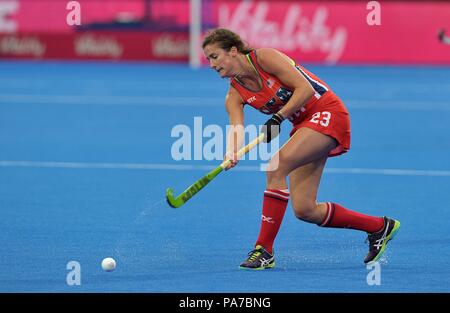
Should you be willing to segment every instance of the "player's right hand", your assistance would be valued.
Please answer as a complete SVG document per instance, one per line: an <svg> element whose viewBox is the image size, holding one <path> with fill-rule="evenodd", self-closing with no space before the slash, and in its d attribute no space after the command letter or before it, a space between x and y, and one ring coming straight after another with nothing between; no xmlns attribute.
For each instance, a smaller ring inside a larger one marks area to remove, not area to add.
<svg viewBox="0 0 450 313"><path fill-rule="evenodd" d="M226 171L234 167L239 161L237 157L237 153L235 152L228 151L225 155L224 157L224 161L230 160L230 162L228 162L226 167L225 168Z"/></svg>
<svg viewBox="0 0 450 313"><path fill-rule="evenodd" d="M276 113L265 123L262 129L262 131L265 135L263 141L268 144L271 140L279 135L281 128L280 126L284 119L282 115L278 113Z"/></svg>

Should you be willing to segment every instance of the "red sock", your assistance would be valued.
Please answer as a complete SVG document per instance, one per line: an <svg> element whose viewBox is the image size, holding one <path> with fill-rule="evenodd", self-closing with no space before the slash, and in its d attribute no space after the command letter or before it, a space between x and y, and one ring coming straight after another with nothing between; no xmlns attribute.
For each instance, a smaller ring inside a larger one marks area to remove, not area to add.
<svg viewBox="0 0 450 313"><path fill-rule="evenodd" d="M262 212L262 219L260 231L259 236L257 240L256 245L260 245L264 247L271 254L273 249L273 244L276 237L284 216L288 202L289 196L289 192L286 188L285 190L268 189L264 193L263 207Z"/></svg>
<svg viewBox="0 0 450 313"><path fill-rule="evenodd" d="M327 213L323 221L319 226L325 227L344 228L348 228L365 231L365 232L372 233L379 231L384 227L384 219L381 217L376 217L370 216L346 209L338 204L334 203L327 202Z"/></svg>

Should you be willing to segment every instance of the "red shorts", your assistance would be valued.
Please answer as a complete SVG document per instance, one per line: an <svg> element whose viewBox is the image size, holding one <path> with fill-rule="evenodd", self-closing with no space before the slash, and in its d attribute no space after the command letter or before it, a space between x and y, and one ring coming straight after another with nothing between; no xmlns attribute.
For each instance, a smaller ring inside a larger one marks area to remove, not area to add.
<svg viewBox="0 0 450 313"><path fill-rule="evenodd" d="M300 127L307 127L321 133L332 137L338 142L338 146L329 153L329 157L337 156L346 152L350 149L350 120L348 111L340 99L335 94L328 90L320 99L308 105L306 111L302 112L298 120L293 120L293 128L290 134L291 137Z"/></svg>

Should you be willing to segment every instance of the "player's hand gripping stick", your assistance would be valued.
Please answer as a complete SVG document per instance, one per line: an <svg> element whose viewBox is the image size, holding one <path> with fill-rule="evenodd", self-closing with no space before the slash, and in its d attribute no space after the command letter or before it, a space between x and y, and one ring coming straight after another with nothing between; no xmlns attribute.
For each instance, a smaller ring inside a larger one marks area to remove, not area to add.
<svg viewBox="0 0 450 313"><path fill-rule="evenodd" d="M196 181L178 196L174 197L172 188L168 188L166 191L166 198L169 205L174 208L178 208L184 204L202 189L226 168L228 164L232 160L227 159L214 169L201 178ZM261 133L258 137L237 152L237 158L240 158L264 140L265 134Z"/></svg>

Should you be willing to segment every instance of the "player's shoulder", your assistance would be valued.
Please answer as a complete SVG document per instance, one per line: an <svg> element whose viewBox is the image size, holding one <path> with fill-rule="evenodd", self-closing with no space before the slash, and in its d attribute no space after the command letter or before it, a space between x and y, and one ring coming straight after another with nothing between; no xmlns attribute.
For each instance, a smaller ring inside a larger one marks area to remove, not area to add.
<svg viewBox="0 0 450 313"><path fill-rule="evenodd" d="M281 60L286 60L290 62L288 63L292 63L294 61L292 59L282 52L274 48L259 48L255 50L255 51L257 58L259 64L264 67L264 65L269 65L272 63L276 63L280 61Z"/></svg>
<svg viewBox="0 0 450 313"><path fill-rule="evenodd" d="M280 51L274 48L273 48L261 47L263 48L259 48L255 49L255 53L258 58L258 60L265 60L269 59L274 56L278 56L282 53Z"/></svg>

